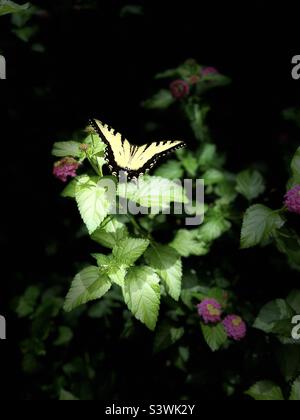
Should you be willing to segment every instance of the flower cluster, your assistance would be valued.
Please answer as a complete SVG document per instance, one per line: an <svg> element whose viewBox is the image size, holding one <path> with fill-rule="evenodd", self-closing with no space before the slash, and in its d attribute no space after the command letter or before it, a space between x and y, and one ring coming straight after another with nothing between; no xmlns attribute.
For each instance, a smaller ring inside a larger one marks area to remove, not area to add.
<svg viewBox="0 0 300 420"><path fill-rule="evenodd" d="M205 323L216 323L221 321L222 308L221 307L220 303L215 300L216 299L206 299L201 302L201 303L197 305L198 310L198 314L202 317Z"/></svg>
<svg viewBox="0 0 300 420"><path fill-rule="evenodd" d="M226 316L222 323L228 336L228 337L232 338L237 341L238 341L244 338L246 334L247 330L245 322L244 322L240 316L236 315L232 314L234 315L230 315Z"/></svg>
<svg viewBox="0 0 300 420"><path fill-rule="evenodd" d="M68 177L69 177L73 178L77 176L77 171L80 165L74 158L70 157L67 157L59 161L54 164L53 173L54 176L59 179L63 182L67 182Z"/></svg>
<svg viewBox="0 0 300 420"><path fill-rule="evenodd" d="M242 318L237 315L232 314L227 316L222 320L222 308L220 303L216 299L206 298L199 304L197 306L199 316L201 317L206 324L210 323L215 324L222 322L222 326L223 325L226 332L227 336L237 341L241 340L246 336L247 328L245 323Z"/></svg>
<svg viewBox="0 0 300 420"><path fill-rule="evenodd" d="M296 186L289 190L286 194L284 198L284 203L288 210L291 212L295 213L300 214L300 185L296 185Z"/></svg>
<svg viewBox="0 0 300 420"><path fill-rule="evenodd" d="M192 74L186 80L182 79L177 79L171 82L170 86L170 90L173 97L178 100L182 99L186 97L190 94L190 90L192 86L197 84L203 80L203 81L207 80L211 77L219 74L218 70L213 67L202 67L199 71Z"/></svg>

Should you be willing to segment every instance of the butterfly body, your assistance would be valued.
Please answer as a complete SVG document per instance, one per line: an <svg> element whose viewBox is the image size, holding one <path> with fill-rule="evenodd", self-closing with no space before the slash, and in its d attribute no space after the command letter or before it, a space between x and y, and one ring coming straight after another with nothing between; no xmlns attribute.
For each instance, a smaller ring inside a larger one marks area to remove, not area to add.
<svg viewBox="0 0 300 420"><path fill-rule="evenodd" d="M109 168L113 175L117 175L122 171L126 173L128 179L136 178L145 174L156 164L157 160L169 153L174 151L180 148L185 147L185 143L181 141L164 141L151 143L138 146L130 143L123 135L119 133L110 126L92 118L90 124L106 145L105 158L107 159Z"/></svg>

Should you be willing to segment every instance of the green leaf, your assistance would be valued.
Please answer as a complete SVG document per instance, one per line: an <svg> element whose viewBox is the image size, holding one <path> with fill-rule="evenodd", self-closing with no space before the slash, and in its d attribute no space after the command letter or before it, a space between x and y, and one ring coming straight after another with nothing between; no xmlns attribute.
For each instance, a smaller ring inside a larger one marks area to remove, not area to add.
<svg viewBox="0 0 300 420"><path fill-rule="evenodd" d="M281 321L288 320L291 326L291 319L294 313L290 306L286 302L285 300L281 299L276 300L272 301L262 307L257 318L256 319L253 327L261 330L267 333L271 333L274 329L280 320ZM290 330L292 329L290 326Z"/></svg>
<svg viewBox="0 0 300 420"><path fill-rule="evenodd" d="M92 300L95 300L100 298L107 293L107 292L111 287L111 283L109 279L106 275L102 275L98 267L91 266L86 268L76 275L73 281L70 289L65 301L64 310L68 312L83 304L84 304Z"/></svg>
<svg viewBox="0 0 300 420"><path fill-rule="evenodd" d="M170 180L158 177L144 177L139 180L137 184L132 182L126 184L124 183L119 183L118 188L118 195L136 203L146 208L151 208L154 213L169 208L171 202L184 203L188 203L188 199L182 186Z"/></svg>
<svg viewBox="0 0 300 420"><path fill-rule="evenodd" d="M174 300L178 301L180 296L181 291L182 273L182 264L181 259L178 253L172 248L168 246L160 245L155 245L155 247L149 248L145 256L147 263L154 268L156 272L160 277L163 281L166 287L167 292Z"/></svg>
<svg viewBox="0 0 300 420"><path fill-rule="evenodd" d="M206 342L212 351L214 352L220 349L227 341L227 335L223 326L222 323L220 323L216 325L210 325L202 323L201 322L201 327L204 338Z"/></svg>
<svg viewBox="0 0 300 420"><path fill-rule="evenodd" d="M280 367L281 372L283 375L286 381L289 381L296 377L297 374L299 374L300 364L300 356L299 347L295 345L285 345L279 347L277 354L277 360ZM291 323L290 325L290 331L291 329Z"/></svg>
<svg viewBox="0 0 300 420"><path fill-rule="evenodd" d="M186 114L189 119L191 127L197 140L204 142L207 138L209 133L208 134L208 129L206 123L206 117L210 110L209 106L202 106L197 103L190 102L185 108Z"/></svg>
<svg viewBox="0 0 300 420"><path fill-rule="evenodd" d="M242 227L241 236L241 248L248 248L257 245L266 241L275 233L276 229L280 229L284 225L285 221L283 219L278 213L263 205L257 204L248 208L245 214Z"/></svg>
<svg viewBox="0 0 300 420"><path fill-rule="evenodd" d="M186 171L189 176L194 177L196 176L198 167L198 162L195 156L190 152L186 152L181 159L181 162Z"/></svg>
<svg viewBox="0 0 300 420"><path fill-rule="evenodd" d="M170 69L163 72L158 73L155 77L155 79L172 78L178 78L179 76L179 72L177 68L175 69Z"/></svg>
<svg viewBox="0 0 300 420"><path fill-rule="evenodd" d="M275 237L276 243L278 250L286 255L288 259L289 265L294 269L300 271L300 239L298 235L294 230L285 227L277 231L276 232Z"/></svg>
<svg viewBox="0 0 300 420"><path fill-rule="evenodd" d="M151 98L147 100L143 103L143 106L148 109L167 109L174 101L174 99L170 91L165 89L162 89L156 94Z"/></svg>
<svg viewBox="0 0 300 420"><path fill-rule="evenodd" d="M159 167L155 172L155 176L170 179L178 179L182 178L184 171L182 167L180 162L175 160L168 160L168 161Z"/></svg>
<svg viewBox="0 0 300 420"><path fill-rule="evenodd" d="M113 251L113 255L115 259L120 265L122 264L128 267L134 264L145 252L149 245L149 240L144 239L126 238L114 246Z"/></svg>
<svg viewBox="0 0 300 420"><path fill-rule="evenodd" d="M219 170L211 168L212 169L208 169L203 175L204 182L206 186L208 186L218 184L224 181L224 173Z"/></svg>
<svg viewBox="0 0 300 420"><path fill-rule="evenodd" d="M225 179L224 181L218 184L215 188L215 193L220 197L221 197L218 201L218 203L223 203L221 204L227 205L233 202L236 198L238 194L235 187L235 183L236 182L231 179Z"/></svg>
<svg viewBox="0 0 300 420"><path fill-rule="evenodd" d="M108 222L104 220L103 225L105 226L99 228L92 234L91 238L98 243L106 247L111 249L119 243L124 239L128 237L128 230L125 224L119 221L117 217L115 217Z"/></svg>
<svg viewBox="0 0 300 420"><path fill-rule="evenodd" d="M72 330L68 327L64 326L60 326L58 332L58 337L53 341L54 346L63 346L68 344L73 338L73 334Z"/></svg>
<svg viewBox="0 0 300 420"><path fill-rule="evenodd" d="M158 353L168 348L180 340L184 334L184 328L180 327L181 328L176 328L172 327L169 323L165 321L158 327L154 340L154 353Z"/></svg>
<svg viewBox="0 0 300 420"><path fill-rule="evenodd" d="M205 242L199 238L199 230L197 229L192 230L180 229L177 233L174 239L169 245L176 250L180 255L184 257L188 257L192 255L199 256L207 255L209 251L209 244Z"/></svg>
<svg viewBox="0 0 300 420"><path fill-rule="evenodd" d="M217 239L221 236L231 228L231 223L227 220L225 218L222 210L215 208L216 209L211 209L205 218L205 223L198 229L199 235L199 239L205 242L211 242Z"/></svg>
<svg viewBox="0 0 300 420"><path fill-rule="evenodd" d="M272 382L268 381L260 381L262 382L258 382L254 385L247 391L245 393L251 397L256 400L263 400L267 401L276 400L284 400L284 398L281 390L279 386L278 386Z"/></svg>
<svg viewBox="0 0 300 420"><path fill-rule="evenodd" d="M294 401L300 401L300 377L293 382L293 384L291 390L291 392L289 400Z"/></svg>
<svg viewBox="0 0 300 420"><path fill-rule="evenodd" d="M198 159L199 166L203 169L208 169L215 164L217 152L216 154L216 145L212 144L206 144L202 147L200 155Z"/></svg>
<svg viewBox="0 0 300 420"><path fill-rule="evenodd" d="M22 5L16 4L15 2L7 0L1 0L0 3L0 16L8 14L21 13L28 9L31 6L30 3L26 3Z"/></svg>
<svg viewBox="0 0 300 420"><path fill-rule="evenodd" d="M81 157L82 153L80 149L80 147L81 143L73 141L69 141L65 142L58 142L54 144L52 151L52 155L56 156L57 157L69 157L67 156L76 157Z"/></svg>
<svg viewBox="0 0 300 420"><path fill-rule="evenodd" d="M64 401L78 401L78 398L77 398L71 393L70 392L63 389L61 389L60 393L59 400Z"/></svg>
<svg viewBox="0 0 300 420"><path fill-rule="evenodd" d="M87 136L83 142L83 144L87 144L87 145L91 146L91 152L89 149L88 154L91 156L98 156L102 157L104 156L104 152L106 148L106 145L103 143L98 134L94 133L92 133Z"/></svg>
<svg viewBox="0 0 300 420"><path fill-rule="evenodd" d="M126 277L124 288L124 298L129 309L135 317L147 326L150 330L154 330L157 322L160 303L160 293L159 278L153 269L145 266L135 267L130 269Z"/></svg>
<svg viewBox="0 0 300 420"><path fill-rule="evenodd" d="M101 268L101 272L107 275L112 282L122 287L124 286L124 282L127 271L127 266L123 264L112 255L107 256L102 254L93 254L92 257L96 258L99 268Z"/></svg>
<svg viewBox="0 0 300 420"><path fill-rule="evenodd" d="M300 314L300 290L297 290L295 289L291 291L286 300L289 305L295 312L295 313Z"/></svg>
<svg viewBox="0 0 300 420"><path fill-rule="evenodd" d="M40 295L40 289L35 286L31 286L26 289L26 290L24 294L20 299L17 306L16 311L19 317L22 318L26 317L30 315L34 312L37 302L38 299Z"/></svg>
<svg viewBox="0 0 300 420"><path fill-rule="evenodd" d="M78 180L74 179L73 180L69 182L69 183L62 192L61 195L62 197L67 198L75 198L76 196L76 189L77 181Z"/></svg>
<svg viewBox="0 0 300 420"><path fill-rule="evenodd" d="M90 234L94 233L95 231L103 221L108 214L111 206L105 189L101 187L93 180L87 176L83 176L79 178L76 187L76 199L81 216L87 227Z"/></svg>
<svg viewBox="0 0 300 420"><path fill-rule="evenodd" d="M238 174L237 179L237 185L236 187L237 191L250 201L256 198L260 195L265 191L265 185L264 180L262 176L258 171L254 170L245 170Z"/></svg>

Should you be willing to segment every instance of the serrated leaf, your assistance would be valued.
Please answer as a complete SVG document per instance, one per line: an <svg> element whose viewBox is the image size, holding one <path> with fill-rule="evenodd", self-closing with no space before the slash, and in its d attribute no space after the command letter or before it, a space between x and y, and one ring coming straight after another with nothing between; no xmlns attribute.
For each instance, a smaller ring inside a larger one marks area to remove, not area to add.
<svg viewBox="0 0 300 420"><path fill-rule="evenodd" d="M94 233L95 231L103 221L108 214L111 206L111 204L108 199L105 189L101 187L93 180L89 176L84 176L79 178L76 186L76 199L81 216L87 227L90 234Z"/></svg>
<svg viewBox="0 0 300 420"><path fill-rule="evenodd" d="M121 222L115 217L107 223L105 220L103 223L104 227L99 228L92 234L91 238L95 241L104 246L111 249L121 241L127 237L128 237L128 230L125 224Z"/></svg>
<svg viewBox="0 0 300 420"><path fill-rule="evenodd" d="M256 198L260 195L265 191L265 185L264 180L262 176L258 171L254 170L245 170L238 174L236 179L237 183L236 190L248 200L250 201Z"/></svg>
<svg viewBox="0 0 300 420"><path fill-rule="evenodd" d="M268 303L264 306L263 306L258 315L254 323L253 327L261 330L267 333L271 333L278 323L280 321L288 320L290 326L291 324L291 319L294 313L290 306L286 302L286 301L282 299L278 299ZM291 326L290 330L291 332Z"/></svg>
<svg viewBox="0 0 300 420"><path fill-rule="evenodd" d="M22 5L20 5L12 1L8 0L1 0L0 3L0 16L2 16L8 14L21 13L27 10L31 6L30 3L26 3Z"/></svg>
<svg viewBox="0 0 300 420"><path fill-rule="evenodd" d="M160 303L160 294L159 277L151 267L142 266L140 267L134 267L129 270L125 280L124 291L123 291L126 304L135 317L147 326L150 330L154 330L157 322Z"/></svg>
<svg viewBox="0 0 300 420"><path fill-rule="evenodd" d="M57 157L65 157L69 156L74 157L81 157L82 153L80 149L80 147L81 143L74 141L68 141L66 142L60 142L54 143L54 145L52 151L52 155L56 156Z"/></svg>
<svg viewBox="0 0 300 420"><path fill-rule="evenodd" d="M108 276L111 281L123 288L126 274L127 274L127 266L123 264L112 255L107 256L102 254L95 254L91 255L97 260L97 263L102 272L103 273Z"/></svg>
<svg viewBox="0 0 300 420"><path fill-rule="evenodd" d="M148 247L150 242L146 239L126 238L114 246L113 251L113 255L116 261L121 265L130 266L134 264L144 253Z"/></svg>
<svg viewBox="0 0 300 420"><path fill-rule="evenodd" d="M174 99L170 91L165 89L162 89L151 98L147 100L143 103L143 106L148 109L167 109L174 101Z"/></svg>
<svg viewBox="0 0 300 420"><path fill-rule="evenodd" d="M280 215L264 205L257 204L248 208L244 216L241 234L241 248L248 248L262 243L270 238L274 234L276 230L281 228L285 222Z"/></svg>
<svg viewBox="0 0 300 420"><path fill-rule="evenodd" d="M278 386L272 382L268 381L261 381L252 386L249 390L244 393L248 395L256 400L263 400L267 401L276 400L284 400L282 392L279 386Z"/></svg>
<svg viewBox="0 0 300 420"><path fill-rule="evenodd" d="M182 167L180 162L175 160L168 160L168 161L159 167L155 172L155 176L170 179L178 179L182 178L184 171Z"/></svg>
<svg viewBox="0 0 300 420"><path fill-rule="evenodd" d="M154 353L158 353L168 348L179 340L184 334L184 328L176 328L171 326L168 322L164 322L158 327L154 340Z"/></svg>
<svg viewBox="0 0 300 420"><path fill-rule="evenodd" d="M209 251L209 243L205 242L199 238L199 233L198 229L191 230L181 229L177 231L177 233L174 239L169 245L176 250L180 255L184 257L188 257L192 255L198 256L207 255Z"/></svg>
<svg viewBox="0 0 300 420"><path fill-rule="evenodd" d="M146 260L149 265L154 268L156 272L160 277L163 281L166 287L167 292L174 300L178 301L180 296L181 291L182 273L182 264L181 259L179 255L175 250L168 246L160 245L156 245L148 249L145 255Z"/></svg>
<svg viewBox="0 0 300 420"><path fill-rule="evenodd" d="M76 194L76 189L77 181L78 180L74 179L73 180L69 182L69 183L62 192L61 195L62 197L67 198L75 198Z"/></svg>
<svg viewBox="0 0 300 420"><path fill-rule="evenodd" d="M79 306L88 302L102 297L111 287L111 283L109 279L106 275L102 275L98 267L91 266L86 268L76 275L73 281L70 289L66 298L64 306L64 310L68 312L74 309Z"/></svg>
<svg viewBox="0 0 300 420"><path fill-rule="evenodd" d="M220 183L225 179L222 171L212 168L210 169L208 169L203 175L204 182L206 186L214 185Z"/></svg>
<svg viewBox="0 0 300 420"><path fill-rule="evenodd" d="M118 195L136 203L146 208L151 208L153 213L157 213L163 209L168 209L171 202L184 203L188 203L188 199L182 186L168 179L157 177L144 177L139 179L138 183L131 182L126 184L124 183L119 183L118 188Z"/></svg>
<svg viewBox="0 0 300 420"><path fill-rule="evenodd" d="M85 138L85 139L83 143L88 145L91 146L92 151L88 153L92 156L104 156L104 152L106 148L106 145L103 143L98 134L94 133L90 134Z"/></svg>
<svg viewBox="0 0 300 420"><path fill-rule="evenodd" d="M201 322L201 327L204 339L212 351L214 352L218 350L226 343L227 339L227 335L223 326L222 323L220 323L216 325L210 325L202 323Z"/></svg>
<svg viewBox="0 0 300 420"><path fill-rule="evenodd" d="M300 401L300 377L293 382L291 389L291 392L289 400L292 401Z"/></svg>
<svg viewBox="0 0 300 420"><path fill-rule="evenodd" d="M199 240L202 240L204 242L211 242L217 239L230 229L231 223L227 220L224 217L221 213L213 212L210 216L205 217L205 223L198 229L199 235L198 233Z"/></svg>

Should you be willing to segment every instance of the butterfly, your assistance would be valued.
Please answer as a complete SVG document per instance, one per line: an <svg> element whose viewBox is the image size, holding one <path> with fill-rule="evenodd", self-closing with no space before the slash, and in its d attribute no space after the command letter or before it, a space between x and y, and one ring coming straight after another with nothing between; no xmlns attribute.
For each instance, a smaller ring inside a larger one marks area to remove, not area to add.
<svg viewBox="0 0 300 420"><path fill-rule="evenodd" d="M95 119L90 119L90 125L100 137L107 147L106 148L105 155L109 168L113 175L117 176L122 170L126 174L128 179L136 179L148 172L156 163L159 159L169 153L186 146L184 142L179 140L173 141L163 141L146 144L139 146L131 144L126 138L111 127Z"/></svg>

